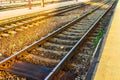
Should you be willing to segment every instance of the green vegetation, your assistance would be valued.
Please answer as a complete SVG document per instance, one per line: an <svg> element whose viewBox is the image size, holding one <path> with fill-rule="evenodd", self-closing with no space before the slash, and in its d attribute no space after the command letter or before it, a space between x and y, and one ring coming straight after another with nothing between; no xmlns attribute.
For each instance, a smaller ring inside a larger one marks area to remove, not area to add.
<svg viewBox="0 0 120 80"><path fill-rule="evenodd" d="M101 39L104 33L102 28L98 33L98 35L94 41L94 46L96 47L100 39Z"/></svg>

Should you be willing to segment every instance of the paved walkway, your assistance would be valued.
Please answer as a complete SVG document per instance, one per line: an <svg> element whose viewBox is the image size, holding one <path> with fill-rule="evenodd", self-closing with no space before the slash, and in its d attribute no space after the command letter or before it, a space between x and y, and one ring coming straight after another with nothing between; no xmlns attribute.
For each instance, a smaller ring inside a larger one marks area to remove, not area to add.
<svg viewBox="0 0 120 80"><path fill-rule="evenodd" d="M119 1L116 8L112 23L108 34L104 48L102 54L99 65L98 66L98 67L94 80L120 80L120 1Z"/></svg>
<svg viewBox="0 0 120 80"><path fill-rule="evenodd" d="M36 7L32 7L32 9L31 10L27 8L19 9L7 11L0 12L0 20L6 19L9 18L18 16L28 14L42 11L56 8L68 5L75 4L83 2L86 2L90 0L78 0L76 3L76 0L73 1L68 1L64 2L56 3L45 5L45 7L38 6Z"/></svg>
<svg viewBox="0 0 120 80"><path fill-rule="evenodd" d="M15 2L9 3L10 2L6 3L8 2L2 2L4 3L0 3L0 6L8 6L19 5L28 4L28 2L17 2L13 3ZM36 1L32 2L31 0L31 4L41 3L39 2L41 1Z"/></svg>

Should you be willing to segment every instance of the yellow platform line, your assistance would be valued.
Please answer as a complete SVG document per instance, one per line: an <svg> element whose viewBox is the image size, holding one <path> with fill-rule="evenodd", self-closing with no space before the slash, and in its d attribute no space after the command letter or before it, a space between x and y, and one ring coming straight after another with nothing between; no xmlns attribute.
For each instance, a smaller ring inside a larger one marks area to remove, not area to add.
<svg viewBox="0 0 120 80"><path fill-rule="evenodd" d="M120 80L120 2L119 0L115 11L115 12L111 26L109 31L108 34L105 44L102 54L99 65L98 64L98 68L96 72L94 80Z"/></svg>

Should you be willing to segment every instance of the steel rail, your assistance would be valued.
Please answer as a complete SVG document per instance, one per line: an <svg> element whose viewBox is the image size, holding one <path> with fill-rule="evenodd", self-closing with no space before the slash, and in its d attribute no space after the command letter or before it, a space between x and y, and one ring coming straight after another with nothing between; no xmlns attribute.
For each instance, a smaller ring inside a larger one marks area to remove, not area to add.
<svg viewBox="0 0 120 80"><path fill-rule="evenodd" d="M93 57L92 61L90 62L92 62L88 72L86 76L86 79L84 80L90 80L88 79L93 80L94 79L97 67L98 67L98 63L99 63L102 52L103 48L107 35L110 28L110 26L112 22L113 17L114 15L115 9L114 8L112 15L111 16L110 23L109 21L106 31L104 36L103 34L103 36L99 41L95 50L93 54L95 54L91 57ZM114 4L115 4L116 6L117 2L116 0ZM112 7L117 8L115 6Z"/></svg>

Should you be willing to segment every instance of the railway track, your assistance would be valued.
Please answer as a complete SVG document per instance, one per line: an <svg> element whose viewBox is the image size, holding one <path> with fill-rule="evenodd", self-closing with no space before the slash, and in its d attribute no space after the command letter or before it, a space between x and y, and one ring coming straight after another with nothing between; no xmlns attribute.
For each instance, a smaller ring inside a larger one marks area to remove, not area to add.
<svg viewBox="0 0 120 80"><path fill-rule="evenodd" d="M90 66L85 66L90 64L92 54L91 49L87 46L89 46L94 49L94 45L93 41L101 30L101 27L97 27L98 24L101 19L111 8L114 2L115 1L108 1L110 2L106 2L106 4L100 7L90 11L82 16L77 18L53 32L44 37L30 45L26 47L22 50L6 58L6 56L2 56L3 60L0 61L0 69L4 71L6 71L19 75L18 77L21 79L21 77L25 79L25 78L35 80L44 80L42 79L49 80L47 79L55 80L59 80L58 78L63 79L61 78L65 79L68 75L67 79L71 75L73 76L72 79L73 80L74 76L76 76L75 73L74 67L79 64L82 68L82 72L81 73L85 75L89 67ZM78 51L80 51L81 49L81 51L77 58L74 58L74 60L70 62L73 64L71 66L71 63L69 68L68 65L69 67L68 63L72 56ZM79 59L80 58L82 58L81 61L82 59L81 63L74 62L75 59ZM73 74L72 74L66 70L73 70ZM84 41L87 39L89 41ZM66 76L64 76L62 75L66 75ZM84 42L84 46L83 44Z"/></svg>
<svg viewBox="0 0 120 80"><path fill-rule="evenodd" d="M39 26L41 20L42 20L55 16L62 14L66 12L80 8L91 4L88 3L88 4L81 3L83 4L78 4L67 6L52 10L40 12L39 14L39 12L33 15L33 14L22 16L16 17L18 18L13 18L9 20L4 21L6 22L3 21L0 25L0 37L3 38L1 37L6 37L12 34L16 34L18 32L23 30L24 29L29 28L35 26Z"/></svg>
<svg viewBox="0 0 120 80"><path fill-rule="evenodd" d="M46 80L75 80L73 79L78 80L92 80L92 76L93 77L90 72L87 72L92 70L90 69L93 69L93 65L96 65L92 63L94 59L97 63L96 59L97 60L99 54L96 52L98 48L99 49L100 49L100 45L102 41L102 37L104 33L105 29L108 29L103 25L100 23L103 22L104 24L108 24L103 21L105 20L103 20L107 13L109 14L107 15L110 15L110 13L108 13L111 9L111 8L115 8L115 4L114 6L112 6L108 8L107 7L105 13L103 8L102 11L103 9L103 14L101 13L99 13L103 15L98 16L100 17L96 19L95 23L92 24L91 27L90 26L84 35L83 35L75 45L67 54L57 65L45 79ZM88 19L90 19L90 20L94 18L92 17ZM108 21L109 24L109 19L107 19ZM95 72L93 70L91 71ZM78 75L77 76L77 77L74 76ZM85 24L84 27L86 26ZM97 12L96 14L98 14ZM94 15L93 13L92 15ZM86 23L88 23L87 21ZM97 55L97 59L96 57ZM86 76L87 74L87 78ZM105 6L104 7L105 9Z"/></svg>

